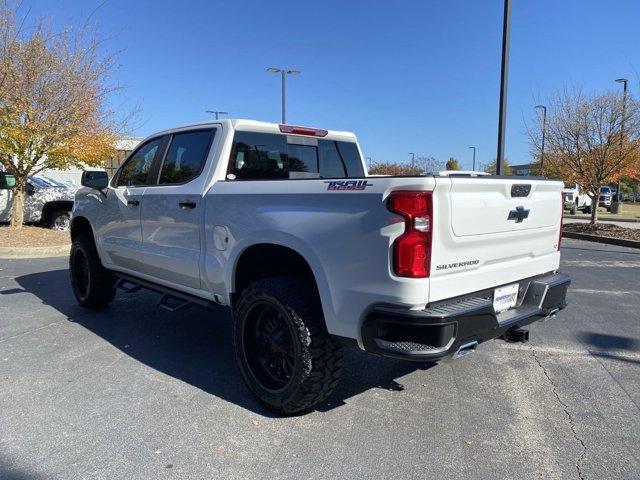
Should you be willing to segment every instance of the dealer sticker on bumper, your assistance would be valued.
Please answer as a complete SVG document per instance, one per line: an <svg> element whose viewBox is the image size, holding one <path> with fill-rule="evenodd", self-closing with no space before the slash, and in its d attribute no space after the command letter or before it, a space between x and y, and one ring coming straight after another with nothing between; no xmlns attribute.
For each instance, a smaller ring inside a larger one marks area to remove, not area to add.
<svg viewBox="0 0 640 480"><path fill-rule="evenodd" d="M519 288L519 284L514 284L498 288L495 289L494 293L493 306L496 313L502 312L510 309L516 306Z"/></svg>

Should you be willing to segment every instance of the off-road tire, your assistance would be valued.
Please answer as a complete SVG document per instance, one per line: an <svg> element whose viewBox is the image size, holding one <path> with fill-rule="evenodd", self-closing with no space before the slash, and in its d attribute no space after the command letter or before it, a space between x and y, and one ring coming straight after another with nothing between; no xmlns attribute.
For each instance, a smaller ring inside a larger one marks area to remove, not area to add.
<svg viewBox="0 0 640 480"><path fill-rule="evenodd" d="M319 300L316 293L305 287L303 282L287 277L271 277L254 282L242 291L234 309L234 325L233 332L236 361L244 381L253 394L270 409L281 414L295 414L309 410L318 405L330 395L340 378L343 354L341 345L331 338L326 329ZM259 380L251 363L256 361L256 356L247 345L245 330L250 330L256 305L272 307L278 310L279 316L288 327L295 358L293 372L284 387L277 389L270 388Z"/></svg>
<svg viewBox="0 0 640 480"><path fill-rule="evenodd" d="M74 295L81 306L93 309L100 309L106 307L114 298L116 291L116 279L112 272L104 268L101 262L92 237L83 234L74 240L71 247L69 266L70 278Z"/></svg>

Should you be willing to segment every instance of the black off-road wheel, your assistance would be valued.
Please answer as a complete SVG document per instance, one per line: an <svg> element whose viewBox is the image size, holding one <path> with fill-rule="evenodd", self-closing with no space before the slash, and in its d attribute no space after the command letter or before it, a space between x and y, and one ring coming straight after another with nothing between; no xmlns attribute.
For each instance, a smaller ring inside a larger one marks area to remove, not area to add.
<svg viewBox="0 0 640 480"><path fill-rule="evenodd" d="M78 237L73 241L70 254L69 268L72 287L75 297L81 306L93 309L100 309L106 307L114 298L116 291L116 279L113 274L102 266L93 239L89 236L84 235Z"/></svg>
<svg viewBox="0 0 640 480"><path fill-rule="evenodd" d="M255 396L270 409L278 413L290 415L310 410L328 397L340 379L343 352L341 346L330 337L325 328L319 300L316 294L294 279L286 277L273 277L254 282L243 290L234 308L234 341L236 360L245 383Z"/></svg>

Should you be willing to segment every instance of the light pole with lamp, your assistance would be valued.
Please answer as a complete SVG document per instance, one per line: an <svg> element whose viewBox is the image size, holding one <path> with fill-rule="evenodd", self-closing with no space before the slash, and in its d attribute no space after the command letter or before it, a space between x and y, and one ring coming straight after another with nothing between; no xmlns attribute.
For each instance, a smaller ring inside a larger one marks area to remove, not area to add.
<svg viewBox="0 0 640 480"><path fill-rule="evenodd" d="M473 166L472 170L475 171L476 157L476 146L469 146L468 148L473 150Z"/></svg>
<svg viewBox="0 0 640 480"><path fill-rule="evenodd" d="M300 71L294 69L274 67L268 67L266 72L275 73L280 73L281 77L281 112L282 124L286 124L286 111L285 107L286 103L286 75L296 75L300 74Z"/></svg>
<svg viewBox="0 0 640 480"><path fill-rule="evenodd" d="M547 107L544 105L537 105L533 108L538 109L542 109L543 113L542 137L541 146L541 168L544 164L545 146L546 129L547 111Z"/></svg>

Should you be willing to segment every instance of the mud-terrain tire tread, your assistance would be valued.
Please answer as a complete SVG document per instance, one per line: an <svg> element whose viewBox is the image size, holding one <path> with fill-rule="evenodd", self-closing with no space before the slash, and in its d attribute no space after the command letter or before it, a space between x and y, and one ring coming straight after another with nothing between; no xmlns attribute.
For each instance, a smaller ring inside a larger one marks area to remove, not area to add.
<svg viewBox="0 0 640 480"><path fill-rule="evenodd" d="M320 302L316 295L294 278L284 277L271 277L251 283L242 293L234 310L234 338L236 359L244 380L254 395L271 409L283 414L295 414L310 410L328 397L340 380L343 356L343 347L329 336L324 323ZM240 327L238 319L254 300L265 295L272 297L282 304L289 313L291 319L298 329L296 341L300 345L304 362L303 375L294 379L297 386L294 393L277 404L266 401L254 387L255 380L245 371L241 350L242 332L237 331Z"/></svg>

